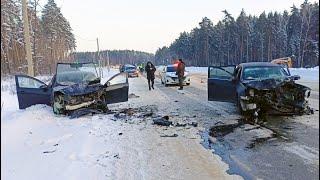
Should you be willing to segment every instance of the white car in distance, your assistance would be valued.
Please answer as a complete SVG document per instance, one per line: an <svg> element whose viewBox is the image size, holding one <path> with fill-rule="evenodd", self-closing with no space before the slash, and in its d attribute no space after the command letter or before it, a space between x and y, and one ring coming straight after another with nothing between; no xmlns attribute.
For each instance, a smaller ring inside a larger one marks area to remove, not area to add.
<svg viewBox="0 0 320 180"><path fill-rule="evenodd" d="M163 66L159 68L159 74L161 81L161 83L165 85L165 86L172 85L177 85L179 84L179 80L177 75L176 74L176 68L178 68L174 65L166 65L168 66ZM190 85L190 78L188 72L185 71L184 76L183 86L184 85Z"/></svg>

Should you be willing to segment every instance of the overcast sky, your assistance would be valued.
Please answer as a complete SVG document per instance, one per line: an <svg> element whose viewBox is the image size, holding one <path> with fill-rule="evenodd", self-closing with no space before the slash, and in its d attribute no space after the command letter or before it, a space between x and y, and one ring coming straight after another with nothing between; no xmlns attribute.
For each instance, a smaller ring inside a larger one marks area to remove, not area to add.
<svg viewBox="0 0 320 180"><path fill-rule="evenodd" d="M156 0L62 0L56 0L57 5L61 8L63 15L69 20L77 41L77 51L97 51L96 40L98 36L101 50L110 49L127 49L144 51L154 53L160 47L166 45L170 45L171 42L178 37L180 32L189 31L198 25L201 20L205 16L212 20L215 24L224 17L222 10L226 9L234 17L238 17L243 7L247 14L258 15L264 11L268 12L273 11L282 11L286 10L290 11L290 7L294 4L298 7L304 0ZM41 0L44 5L46 0Z"/></svg>

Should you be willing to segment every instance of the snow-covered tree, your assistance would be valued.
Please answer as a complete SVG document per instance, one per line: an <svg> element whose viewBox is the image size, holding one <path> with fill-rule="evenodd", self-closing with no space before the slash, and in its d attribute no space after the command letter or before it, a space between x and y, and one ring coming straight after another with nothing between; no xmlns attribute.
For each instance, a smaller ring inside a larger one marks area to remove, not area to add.
<svg viewBox="0 0 320 180"><path fill-rule="evenodd" d="M157 63L161 63L163 60L157 57L167 57L171 55L175 55L179 58L184 58L188 60L187 63L191 65L204 66L208 65L208 59L210 64L236 64L241 62L256 61L271 61L272 59L294 55L294 60L293 65L297 67L302 66L315 66L319 64L318 58L319 54L318 48L319 46L319 6L316 2L312 4L306 1L299 7L292 6L290 12L284 11L283 13L275 12L264 12L257 16L246 15L243 9L237 18L233 18L226 10L224 11L225 17L215 25L209 28L202 26L194 28L190 33L186 32L181 35L167 48L159 48L155 55ZM206 42L205 40L209 40L209 49L204 46ZM211 22L209 18L204 18L207 22ZM186 43L186 33L188 36L188 43ZM199 24L205 24L203 19ZM209 58L205 56L209 51Z"/></svg>
<svg viewBox="0 0 320 180"><path fill-rule="evenodd" d="M39 0L28 1L28 6L27 13L28 15L34 65L34 67L36 74L43 73L49 73L49 67L53 67L56 61L68 59L68 55L75 49L75 39L70 24L63 16L59 9L56 5L53 0L50 0L43 10L44 18L37 17L38 12L36 12L37 6ZM22 15L21 0L1 0L1 75L20 72L20 74L27 71L25 55L23 30ZM54 60L52 55L56 55ZM52 16L54 12L56 16ZM50 43L52 39L54 43Z"/></svg>

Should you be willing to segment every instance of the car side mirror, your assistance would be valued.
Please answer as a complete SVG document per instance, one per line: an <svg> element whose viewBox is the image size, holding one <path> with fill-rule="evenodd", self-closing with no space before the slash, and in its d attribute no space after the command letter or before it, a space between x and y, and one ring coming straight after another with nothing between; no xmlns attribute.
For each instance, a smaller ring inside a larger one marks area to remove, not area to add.
<svg viewBox="0 0 320 180"><path fill-rule="evenodd" d="M44 84L40 86L40 89L47 90L48 89L48 85Z"/></svg>
<svg viewBox="0 0 320 180"><path fill-rule="evenodd" d="M44 84L39 87L41 88L45 88L49 87L45 84Z"/></svg>
<svg viewBox="0 0 320 180"><path fill-rule="evenodd" d="M293 81L294 80L298 80L302 78L298 75L296 75L292 76Z"/></svg>
<svg viewBox="0 0 320 180"><path fill-rule="evenodd" d="M112 84L108 81L107 83L106 81L106 85L107 87L111 85Z"/></svg>

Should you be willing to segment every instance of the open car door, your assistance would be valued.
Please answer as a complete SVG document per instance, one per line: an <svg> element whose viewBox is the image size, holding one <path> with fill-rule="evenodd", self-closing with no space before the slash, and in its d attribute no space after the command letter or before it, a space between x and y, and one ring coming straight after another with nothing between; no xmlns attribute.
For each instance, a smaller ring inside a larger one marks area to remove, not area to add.
<svg viewBox="0 0 320 180"><path fill-rule="evenodd" d="M35 78L25 75L16 75L15 78L17 94L19 105L19 109L24 109L30 106L37 104L43 104L50 105L51 93L51 88L45 84L45 83Z"/></svg>
<svg viewBox="0 0 320 180"><path fill-rule="evenodd" d="M233 80L233 72L235 68L235 66L231 66L219 67L209 66L208 71L208 100L211 101L233 102L235 102L236 98L236 85Z"/></svg>
<svg viewBox="0 0 320 180"><path fill-rule="evenodd" d="M106 83L106 100L107 104L110 104L124 102L128 101L128 94L129 88L128 77L128 73L124 72L122 73L117 74L109 79Z"/></svg>

